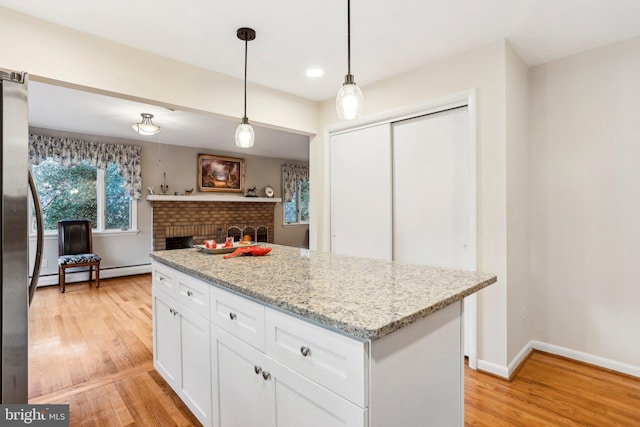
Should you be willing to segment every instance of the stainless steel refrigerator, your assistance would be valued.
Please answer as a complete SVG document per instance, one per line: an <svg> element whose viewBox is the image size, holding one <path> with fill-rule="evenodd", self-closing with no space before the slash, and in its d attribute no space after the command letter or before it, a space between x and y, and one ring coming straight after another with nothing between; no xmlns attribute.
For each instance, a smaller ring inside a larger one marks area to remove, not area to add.
<svg viewBox="0 0 640 427"><path fill-rule="evenodd" d="M42 223L39 203L28 164L28 102L27 95L28 77L27 73L0 69L0 113L1 177L2 195L0 207L2 225L0 231L2 258L0 266L1 281L0 304L0 325L1 331L0 362L1 388L0 403L28 403L28 315L30 303L34 295L39 273L42 248ZM38 225L36 257L32 272L29 272L29 220L30 214L29 193L33 196Z"/></svg>

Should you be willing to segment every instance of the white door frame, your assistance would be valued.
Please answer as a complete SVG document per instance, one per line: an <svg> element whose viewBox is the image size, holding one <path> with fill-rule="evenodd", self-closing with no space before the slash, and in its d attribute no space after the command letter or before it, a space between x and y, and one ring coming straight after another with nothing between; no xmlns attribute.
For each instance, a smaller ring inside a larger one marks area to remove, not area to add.
<svg viewBox="0 0 640 427"><path fill-rule="evenodd" d="M477 131L477 118L476 93L475 88L465 91L415 105L395 109L371 115L349 122L326 127L323 132L324 149L323 154L324 161L323 168L324 188L322 204L323 216L323 232L321 237L324 248L331 248L331 223L330 219L331 207L331 199L330 190L331 186L330 165L331 154L330 145L330 139L332 134L411 118L466 105L468 113L470 152L471 183L470 188L476 189L470 195L470 203L472 214L470 218L470 270L477 270ZM470 368L477 369L477 296L473 294L465 299L465 307L473 324L467 330L469 342L468 355L468 363Z"/></svg>

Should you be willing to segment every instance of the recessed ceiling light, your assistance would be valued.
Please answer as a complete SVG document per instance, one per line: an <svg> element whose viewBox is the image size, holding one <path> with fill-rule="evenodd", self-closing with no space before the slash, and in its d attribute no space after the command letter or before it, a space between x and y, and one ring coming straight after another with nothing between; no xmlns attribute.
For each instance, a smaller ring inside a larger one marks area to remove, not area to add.
<svg viewBox="0 0 640 427"><path fill-rule="evenodd" d="M324 70L319 68L311 68L313 69L309 69L306 71L306 75L311 78L316 78L320 77L324 75Z"/></svg>

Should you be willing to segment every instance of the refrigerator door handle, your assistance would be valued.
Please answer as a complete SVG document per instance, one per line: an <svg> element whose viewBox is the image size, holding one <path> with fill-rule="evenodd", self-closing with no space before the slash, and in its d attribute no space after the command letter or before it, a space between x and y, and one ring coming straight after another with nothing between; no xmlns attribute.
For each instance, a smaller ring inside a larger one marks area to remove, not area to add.
<svg viewBox="0 0 640 427"><path fill-rule="evenodd" d="M28 173L29 185L31 192L35 209L36 217L37 237L36 252L33 270L29 287L29 304L30 306L34 297L40 273L42 257L43 243L44 232L43 217L39 197L31 169L29 168Z"/></svg>

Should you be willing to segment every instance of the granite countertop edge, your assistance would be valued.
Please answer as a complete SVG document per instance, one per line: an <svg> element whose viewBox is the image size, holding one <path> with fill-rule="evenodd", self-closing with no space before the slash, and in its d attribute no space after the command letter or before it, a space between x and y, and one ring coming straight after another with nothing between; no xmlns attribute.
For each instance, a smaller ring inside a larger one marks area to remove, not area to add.
<svg viewBox="0 0 640 427"><path fill-rule="evenodd" d="M451 295L419 310L391 321L378 328L366 328L347 323L318 312L300 307L281 299L276 299L242 286L224 280L171 261L151 252L150 257L154 260L184 273L202 280L211 284L219 286L249 297L267 305L298 316L322 325L339 331L355 338L366 340L374 340L379 339L440 310L496 282L498 278L494 276L482 281L459 292Z"/></svg>

